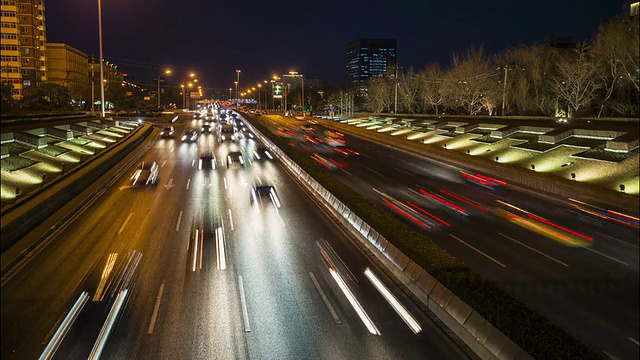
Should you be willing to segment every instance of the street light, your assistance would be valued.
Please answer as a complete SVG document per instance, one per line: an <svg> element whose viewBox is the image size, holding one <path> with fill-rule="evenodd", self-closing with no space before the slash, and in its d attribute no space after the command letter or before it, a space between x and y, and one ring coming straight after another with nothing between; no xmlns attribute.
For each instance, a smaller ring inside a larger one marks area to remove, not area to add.
<svg viewBox="0 0 640 360"><path fill-rule="evenodd" d="M171 70L165 70L164 72L158 75L157 80L158 91L157 94L157 105L159 109L161 105L160 93L161 89L160 88L160 79L162 75L167 74L171 74Z"/></svg>
<svg viewBox="0 0 640 360"><path fill-rule="evenodd" d="M239 94L240 80L240 74L241 70L236 70L237 77L236 86L236 94Z"/></svg>
<svg viewBox="0 0 640 360"><path fill-rule="evenodd" d="M234 89L230 88L229 89L229 100L231 100L232 96L232 90Z"/></svg>
<svg viewBox="0 0 640 360"><path fill-rule="evenodd" d="M195 77L195 73L192 72L186 76L185 77L182 81L181 86L183 94L182 99L183 99L182 103L182 107L183 109L185 108L186 98L186 88L185 83L187 79L187 78L191 77L191 78Z"/></svg>
<svg viewBox="0 0 640 360"><path fill-rule="evenodd" d="M102 17L101 4L101 0L98 0L98 4L99 36L99 45L100 67L100 73L101 95L101 117L104 118L105 116L105 109L104 86L104 80L103 57L103 53L102 30Z"/></svg>

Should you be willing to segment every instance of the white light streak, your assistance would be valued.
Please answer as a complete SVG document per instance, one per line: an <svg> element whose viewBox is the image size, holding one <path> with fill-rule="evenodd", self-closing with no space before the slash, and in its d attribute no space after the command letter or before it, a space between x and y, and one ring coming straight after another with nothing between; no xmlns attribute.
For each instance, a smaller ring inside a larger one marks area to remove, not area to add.
<svg viewBox="0 0 640 360"><path fill-rule="evenodd" d="M381 335L379 331L355 297L344 281L338 273L333 269L329 269L330 273L358 315L367 328L370 333L374 335Z"/></svg>

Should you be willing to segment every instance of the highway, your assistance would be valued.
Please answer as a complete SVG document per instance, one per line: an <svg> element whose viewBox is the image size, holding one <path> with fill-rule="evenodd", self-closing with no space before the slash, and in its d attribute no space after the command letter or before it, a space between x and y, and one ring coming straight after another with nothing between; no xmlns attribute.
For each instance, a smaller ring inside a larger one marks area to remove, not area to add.
<svg viewBox="0 0 640 360"><path fill-rule="evenodd" d="M38 358L83 292L90 295L54 354L55 359L97 358L222 359L451 359L468 358L467 354L414 303L358 248L320 210L277 161L253 157L254 139L220 142L214 134L202 134L195 144L183 143L179 137L188 129L199 129L203 122L184 117L176 125L176 139L158 139L139 161L156 161L160 167L157 186L132 186L130 178L135 168L123 168L122 175L69 223L48 244L29 256L24 266L2 279L1 321L3 359ZM380 279L419 325L412 330L376 287L372 275ZM273 184L281 204L279 208L267 198L251 203L250 186ZM215 151L217 170L198 170L198 157L203 150ZM235 164L227 168L224 160L230 151L242 151L246 167Z"/></svg>
<svg viewBox="0 0 640 360"><path fill-rule="evenodd" d="M278 116L263 116L254 121L264 122L276 134L287 129L291 131L290 145L316 158L332 175L390 212L428 234L429 238L464 262L472 269L492 281L539 313L567 330L581 341L618 359L638 359L639 312L638 281L639 261L638 228L591 215L579 209L594 209L587 205L532 193L508 184L490 189L462 176L461 170L442 164L346 133L343 138L347 147L355 152L343 154L326 145L325 130L335 130L330 121L320 120L312 132L301 130L302 121Z"/></svg>

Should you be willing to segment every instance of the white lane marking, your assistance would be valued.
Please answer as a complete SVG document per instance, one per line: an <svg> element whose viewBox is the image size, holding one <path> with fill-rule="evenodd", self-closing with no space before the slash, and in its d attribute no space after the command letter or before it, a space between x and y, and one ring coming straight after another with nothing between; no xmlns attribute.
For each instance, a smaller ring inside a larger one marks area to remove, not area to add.
<svg viewBox="0 0 640 360"><path fill-rule="evenodd" d="M628 265L628 263L605 254L596 250L592 249L589 247L583 247L583 248L593 252L610 259L614 261L618 262L624 265Z"/></svg>
<svg viewBox="0 0 640 360"><path fill-rule="evenodd" d="M320 294L321 297L326 306L330 312L335 322L339 325L342 323L338 316L333 307L330 303L327 297L324 292L321 288L316 278L313 273L314 272L309 272L309 276L310 276L314 285Z"/></svg>
<svg viewBox="0 0 640 360"><path fill-rule="evenodd" d="M197 228L195 232L194 244L195 248L194 249L193 262L192 267L192 271L196 272L197 257L198 251L199 231Z"/></svg>
<svg viewBox="0 0 640 360"><path fill-rule="evenodd" d="M250 333L251 329L248 314L246 302L242 276L238 276L239 287L240 293L241 302L245 331Z"/></svg>
<svg viewBox="0 0 640 360"><path fill-rule="evenodd" d="M226 178L226 177L223 178L225 190L228 189Z"/></svg>
<svg viewBox="0 0 640 360"><path fill-rule="evenodd" d="M356 298L347 285L338 273L334 269L330 268L330 273L355 311L370 333L374 335L381 335L380 331L377 328L371 319Z"/></svg>
<svg viewBox="0 0 640 360"><path fill-rule="evenodd" d="M341 170L350 176L352 176L352 174L345 170L341 168L339 169Z"/></svg>
<svg viewBox="0 0 640 360"><path fill-rule="evenodd" d="M174 147L171 147L170 150L170 152L173 152L174 151Z"/></svg>
<svg viewBox="0 0 640 360"><path fill-rule="evenodd" d="M396 312L403 320L411 330L415 334L416 334L422 331L420 324L389 290L375 274L367 267L365 271L365 275L393 308Z"/></svg>
<svg viewBox="0 0 640 360"><path fill-rule="evenodd" d="M161 166L162 167L164 167L167 162L167 160L164 160Z"/></svg>
<svg viewBox="0 0 640 360"><path fill-rule="evenodd" d="M177 232L179 229L181 221L183 215L183 211L180 211L178 219L175 230Z"/></svg>
<svg viewBox="0 0 640 360"><path fill-rule="evenodd" d="M193 159L192 162L191 166L194 167L195 165L195 159Z"/></svg>
<svg viewBox="0 0 640 360"><path fill-rule="evenodd" d="M224 241L224 234L221 226L216 229L216 239L217 261L217 268L220 270L226 270L226 255Z"/></svg>
<svg viewBox="0 0 640 360"><path fill-rule="evenodd" d="M467 243L455 236L451 234L448 234L452 237L458 241L464 244L477 252L491 260L501 266L506 268L507 266L490 256L478 249Z"/></svg>
<svg viewBox="0 0 640 360"><path fill-rule="evenodd" d="M394 168L394 169L404 173L410 176L411 176L415 175L403 169L399 168L395 167L397 168Z"/></svg>
<svg viewBox="0 0 640 360"><path fill-rule="evenodd" d="M629 337L627 339L637 345L640 345L640 343L638 342L639 341L633 338Z"/></svg>
<svg viewBox="0 0 640 360"><path fill-rule="evenodd" d="M149 326L147 332L147 334L151 334L153 333L160 305L161 300L162 298L165 285L165 282L163 281L160 286L159 290L153 310L152 315Z"/></svg>
<svg viewBox="0 0 640 360"><path fill-rule="evenodd" d="M203 251L204 233L204 229L201 234L200 242L199 257L199 269L202 269L203 259Z"/></svg>
<svg viewBox="0 0 640 360"><path fill-rule="evenodd" d="M186 186L186 190L190 189L189 188L190 182L190 178L188 178L187 185Z"/></svg>
<svg viewBox="0 0 640 360"><path fill-rule="evenodd" d="M501 233L498 233L502 236L519 244L550 259L557 262L562 265L568 267L569 267L569 265L546 254L521 242L506 235Z"/></svg>
<svg viewBox="0 0 640 360"><path fill-rule="evenodd" d="M122 233L125 227L133 214L133 212L131 212L119 230L117 234L118 234L118 235Z"/></svg>
<svg viewBox="0 0 640 360"><path fill-rule="evenodd" d="M382 177L384 177L384 175L368 167L365 168L372 172Z"/></svg>
<svg viewBox="0 0 640 360"><path fill-rule="evenodd" d="M233 219L231 209L228 209L228 211L230 222L230 227L232 231L234 230Z"/></svg>

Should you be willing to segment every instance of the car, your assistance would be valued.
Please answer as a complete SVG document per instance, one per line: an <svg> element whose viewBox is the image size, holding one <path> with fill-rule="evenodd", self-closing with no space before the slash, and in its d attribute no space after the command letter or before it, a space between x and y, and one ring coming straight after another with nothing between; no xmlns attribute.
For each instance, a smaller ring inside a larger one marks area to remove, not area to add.
<svg viewBox="0 0 640 360"><path fill-rule="evenodd" d="M148 162L142 161L130 179L132 181L132 185L143 185L147 186L156 184L159 170L158 166L156 162Z"/></svg>
<svg viewBox="0 0 640 360"><path fill-rule="evenodd" d="M207 122L205 122L202 127L201 129L201 133L210 133L212 132L211 125Z"/></svg>
<svg viewBox="0 0 640 360"><path fill-rule="evenodd" d="M232 151L234 152L229 152L227 158L227 168L229 168L234 164L238 164L244 168L245 165L243 157L241 152L239 151Z"/></svg>
<svg viewBox="0 0 640 360"><path fill-rule="evenodd" d="M281 204L274 186L270 185L260 185L258 186L252 186L251 191L251 204L262 202L264 198L272 202L276 208L280 208Z"/></svg>
<svg viewBox="0 0 640 360"><path fill-rule="evenodd" d="M333 158L327 158L316 153L311 154L311 158L324 167L328 169L344 168L346 166Z"/></svg>
<svg viewBox="0 0 640 360"><path fill-rule="evenodd" d="M285 138L291 138L293 135L293 133L289 130L285 128L278 128L276 133L277 133L278 136Z"/></svg>
<svg viewBox="0 0 640 360"><path fill-rule="evenodd" d="M182 137L182 141L185 142L194 142L197 140L198 134L196 130L189 130L185 132L185 133Z"/></svg>
<svg viewBox="0 0 640 360"><path fill-rule="evenodd" d="M173 126L165 126L161 132L161 138L175 138L175 132Z"/></svg>
<svg viewBox="0 0 640 360"><path fill-rule="evenodd" d="M299 127L303 132L308 133L313 133L315 132L315 128L310 125L303 125Z"/></svg>
<svg viewBox="0 0 640 360"><path fill-rule="evenodd" d="M200 156L200 158L198 164L198 170L209 169L215 170L216 168L216 160L215 155L213 151L203 151Z"/></svg>
<svg viewBox="0 0 640 360"><path fill-rule="evenodd" d="M220 142L224 142L226 140L230 140L235 142L237 139L236 134L237 130L235 126L230 124L221 124L219 128L219 140Z"/></svg>
<svg viewBox="0 0 640 360"><path fill-rule="evenodd" d="M194 115L194 119L199 120L201 118L201 114L198 112L197 111Z"/></svg>
<svg viewBox="0 0 640 360"><path fill-rule="evenodd" d="M265 159L273 160L273 157L265 145L259 145L254 151L254 159L257 160L267 160Z"/></svg>
<svg viewBox="0 0 640 360"><path fill-rule="evenodd" d="M240 135L245 139L254 139L255 137L253 133L247 128L243 126L239 132Z"/></svg>

